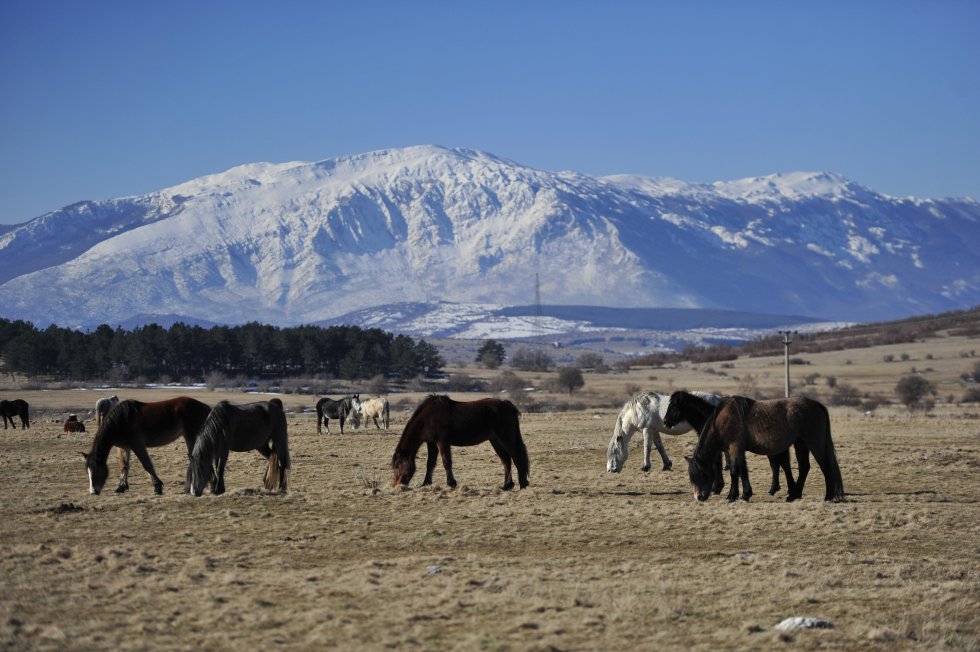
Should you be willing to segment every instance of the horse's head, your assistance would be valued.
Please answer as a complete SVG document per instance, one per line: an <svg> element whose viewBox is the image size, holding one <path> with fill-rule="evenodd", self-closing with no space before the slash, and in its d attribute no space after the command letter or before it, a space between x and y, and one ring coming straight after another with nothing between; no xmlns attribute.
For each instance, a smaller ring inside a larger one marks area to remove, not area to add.
<svg viewBox="0 0 980 652"><path fill-rule="evenodd" d="M98 495L104 486L109 474L108 466L105 460L99 457L94 453L82 453L85 463L90 482L89 490L90 494Z"/></svg>
<svg viewBox="0 0 980 652"><path fill-rule="evenodd" d="M712 456L712 461L706 464L696 456L692 457L684 456L688 463L689 476L692 487L694 497L700 502L706 501L710 496L713 490L715 480L720 472L720 456Z"/></svg>
<svg viewBox="0 0 980 652"><path fill-rule="evenodd" d="M623 468L628 457L628 449L630 437L624 434L620 426L619 422L617 422L616 428L608 446L607 455L607 472L614 473L620 472Z"/></svg>
<svg viewBox="0 0 980 652"><path fill-rule="evenodd" d="M685 420L681 406L681 401L679 397L680 392L674 392L670 398L663 419L664 426L668 428L672 428Z"/></svg>
<svg viewBox="0 0 980 652"><path fill-rule="evenodd" d="M396 450L392 459L391 467L393 472L393 486L407 486L414 475L416 469L415 454L407 450Z"/></svg>

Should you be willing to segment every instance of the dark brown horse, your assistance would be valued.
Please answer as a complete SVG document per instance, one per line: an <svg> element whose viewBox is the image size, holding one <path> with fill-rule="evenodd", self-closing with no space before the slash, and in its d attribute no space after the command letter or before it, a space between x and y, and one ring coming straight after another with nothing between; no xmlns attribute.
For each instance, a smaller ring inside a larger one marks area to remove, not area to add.
<svg viewBox="0 0 980 652"><path fill-rule="evenodd" d="M685 421L693 427L699 434L715 409L716 405L695 394L680 390L672 393L663 419L665 426L672 427L678 423ZM795 482L792 476L788 450L781 453L769 456L769 461L772 473L772 480L768 495L775 495L780 489L779 475L780 467L785 472L788 490L787 501L793 501L798 497ZM713 487L713 493L718 494L724 486L722 470L719 465ZM721 452L728 458L730 453L724 447ZM731 469L730 457L725 468Z"/></svg>
<svg viewBox="0 0 980 652"><path fill-rule="evenodd" d="M447 475L447 484L451 487L458 486L452 471L451 446L469 446L489 441L504 466L504 482L500 489L507 490L513 489L512 462L516 466L520 488L528 487L529 459L519 426L519 410L509 401L489 398L468 402L457 402L444 395L431 395L419 405L407 423L392 457L393 485L408 485L416 470L416 455L423 442L427 445L427 464L423 485L431 484L438 453L441 454Z"/></svg>
<svg viewBox="0 0 980 652"><path fill-rule="evenodd" d="M733 396L725 399L712 414L702 430L692 456L688 458L689 474L697 500L703 501L709 498L716 474L714 466L720 464L720 451L727 448L731 456L731 485L727 500L731 502L740 497L738 483L742 483L742 499L748 501L752 494L745 457L746 452L767 455L777 455L786 451L791 445L795 447L800 467L795 487L790 488L792 498L802 497L803 488L810 468L808 453L812 453L823 473L826 483L825 501L837 501L844 500L843 482L832 439L828 411L821 403L804 397L757 401L741 396Z"/></svg>
<svg viewBox="0 0 980 652"><path fill-rule="evenodd" d="M14 399L12 400L4 400L0 401L0 415L3 419L4 429L7 429L8 420L13 429L17 428L13 417L19 417L23 429L30 428L29 408L29 404L22 399Z"/></svg>
<svg viewBox="0 0 980 652"><path fill-rule="evenodd" d="M189 459L199 431L211 410L207 404L188 397L179 397L168 400L146 403L135 400L121 401L110 413L96 432L90 453L81 453L86 461L86 467L90 481L90 494L100 494L108 476L107 458L111 449L115 445L126 452L120 456L121 477L116 492L125 492L128 488L129 452L134 452L146 471L150 474L155 493L162 494L163 484L157 476L147 451L148 447L165 446L183 435ZM188 483L186 479L184 490L188 490Z"/></svg>
<svg viewBox="0 0 980 652"><path fill-rule="evenodd" d="M287 431L287 424L282 401L276 397L268 401L235 406L224 400L214 406L200 430L192 451L188 473L191 493L196 496L202 495L205 485L210 482L213 495L224 494L224 470L230 451L242 452L255 449L269 462L264 477L265 489L286 493L290 461Z"/></svg>

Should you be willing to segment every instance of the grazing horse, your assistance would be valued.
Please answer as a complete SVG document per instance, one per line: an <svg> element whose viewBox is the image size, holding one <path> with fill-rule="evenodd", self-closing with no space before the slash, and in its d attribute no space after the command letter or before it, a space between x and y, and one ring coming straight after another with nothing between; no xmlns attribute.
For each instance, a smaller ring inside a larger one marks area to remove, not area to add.
<svg viewBox="0 0 980 652"><path fill-rule="evenodd" d="M655 445L663 463L663 470L670 470L672 465L659 434L678 435L683 434L692 430L692 425L682 420L667 426L663 418L668 408L669 396L654 392L644 392L636 395L625 403L617 419L607 453L607 472L618 473L623 469L628 456L628 449L631 438L638 431L643 431L645 460L641 469L648 472L651 467L651 442ZM714 405L720 402L722 396L698 391L697 396Z"/></svg>
<svg viewBox="0 0 980 652"><path fill-rule="evenodd" d="M97 421L97 426L101 426L102 423L108 415L112 408L119 403L118 396L114 395L109 397L105 397L98 399L95 405L95 409Z"/></svg>
<svg viewBox="0 0 980 652"><path fill-rule="evenodd" d="M77 414L70 414L64 424L63 430L67 433L82 432L86 431L84 424L78 420Z"/></svg>
<svg viewBox="0 0 980 652"><path fill-rule="evenodd" d="M0 416L2 416L4 424L4 429L7 429L8 420L12 428L16 429L15 416L20 418L22 429L30 428L29 405L24 399L14 399L12 400L0 400Z"/></svg>
<svg viewBox="0 0 980 652"><path fill-rule="evenodd" d="M274 398L266 402L256 402L238 406L222 401L214 406L200 431L192 451L188 473L190 492L195 496L202 495L205 485L210 482L213 495L219 495L225 493L224 472L230 451L242 452L255 449L269 462L263 480L266 490L285 493L287 489L287 479L290 463L286 419L281 399Z"/></svg>
<svg viewBox="0 0 980 652"><path fill-rule="evenodd" d="M326 397L320 399L316 404L317 424L317 433L321 434L321 422L326 425L327 433L329 435L329 422L330 418L339 419L340 423L340 432L344 435L344 423L348 417L360 411L360 405L359 394L352 394L338 400L334 400Z"/></svg>
<svg viewBox="0 0 980 652"><path fill-rule="evenodd" d="M670 401L664 417L665 423L673 424L687 421L699 434L720 401L712 402L704 400L699 392L676 391L671 394ZM794 500L796 496L795 482L793 481L788 450L780 454L768 456L772 473L772 477L769 495L774 495L780 490L779 473L780 467L785 472L788 490L788 501ZM724 486L723 475L719 466L712 492L718 494ZM729 453L726 448L721 451L729 461L726 468L731 469Z"/></svg>
<svg viewBox="0 0 980 652"><path fill-rule="evenodd" d="M715 474L715 466L720 464L720 450L727 448L731 455L731 486L727 499L730 503L739 497L738 482L742 482L742 499L748 501L752 494L745 457L746 451L770 456L786 452L790 445L794 445L800 465L798 481L790 489L790 500L801 497L809 468L808 454L812 453L825 477L826 487L825 500L838 502L844 500L843 482L832 439L828 411L821 403L804 397L758 401L740 396L733 396L723 400L710 417L702 430L692 456L688 458L689 474L697 500L704 501L709 497Z"/></svg>
<svg viewBox="0 0 980 652"><path fill-rule="evenodd" d="M504 481L501 490L513 489L512 462L517 468L519 485L522 489L528 486L529 459L519 426L519 411L510 401L490 398L467 402L457 402L444 395L431 395L418 406L406 425L392 457L393 485L407 486L416 471L415 456L423 443L427 445L426 473L422 485L431 484L433 471L437 460L437 454L441 454L449 487L456 488L457 482L452 471L451 445L472 446L488 440L504 466Z"/></svg>
<svg viewBox="0 0 980 652"><path fill-rule="evenodd" d="M164 446L183 436L190 457L197 434L210 412L210 407L206 404L188 397L178 397L168 400L146 403L135 400L126 400L119 403L112 411L96 432L90 453L83 453L90 482L89 493L100 494L108 476L107 457L113 445L125 450L125 455L120 455L120 479L116 493L128 490L129 451L134 452L146 471L150 474L155 493L162 494L163 484L157 476L146 448ZM188 483L185 479L185 492Z"/></svg>
<svg viewBox="0 0 980 652"><path fill-rule="evenodd" d="M377 430L383 426L384 430L388 431L390 424L390 411L388 399L381 397L362 401L360 411L355 413L352 417L352 423L355 428L359 428L361 419L367 420L371 418Z"/></svg>

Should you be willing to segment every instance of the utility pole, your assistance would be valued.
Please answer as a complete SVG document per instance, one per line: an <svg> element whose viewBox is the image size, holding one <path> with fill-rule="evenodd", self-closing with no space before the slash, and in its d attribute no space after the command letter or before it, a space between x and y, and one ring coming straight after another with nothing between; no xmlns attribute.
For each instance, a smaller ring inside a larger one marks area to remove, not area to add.
<svg viewBox="0 0 980 652"><path fill-rule="evenodd" d="M798 331L780 330L779 333L783 336L783 340L785 355L784 359L785 367L785 396L790 398L790 379L789 356L789 349L790 345L793 341L793 336L797 335Z"/></svg>

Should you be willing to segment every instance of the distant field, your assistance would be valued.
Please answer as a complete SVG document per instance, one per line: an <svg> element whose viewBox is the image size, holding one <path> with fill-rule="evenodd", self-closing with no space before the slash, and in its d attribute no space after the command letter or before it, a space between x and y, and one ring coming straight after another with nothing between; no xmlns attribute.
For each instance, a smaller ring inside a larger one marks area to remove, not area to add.
<svg viewBox="0 0 980 652"><path fill-rule="evenodd" d="M586 374L586 387L571 397L531 392L538 401L581 403L568 413L525 413L521 422L533 464L529 490L501 493L501 466L488 446L453 449L459 488L449 491L440 465L432 488L391 489L388 463L408 411L421 395L391 396L399 407L392 430L316 435L309 396L286 396L294 466L287 496L260 492L261 460L255 453L232 453L226 477L229 494L194 499L179 492L187 461L182 442L150 451L166 492L154 497L146 472L134 466L130 493L89 496L80 453L88 449L93 434L63 434L60 422L70 410L83 415L106 390L12 391L8 382L0 397L23 396L39 411L34 427L0 434L0 649L281 649L536 650L686 649L980 650L980 405L940 402L932 415L910 415L901 406L880 407L872 417L850 408L830 409L848 502L824 504L822 475L815 465L800 503L764 495L769 470L763 457L749 459L756 494L750 504L692 500L681 458L693 447L694 435L664 438L674 471L642 473L634 450L622 474L605 473L605 449L627 389L707 388L734 392L750 373L764 393L782 393L781 358L735 360L733 367L686 364L677 369L635 369L626 374ZM804 356L812 363L793 367L794 377L815 373L886 395L913 365L937 385L941 397L962 395L977 341L961 337L916 344ZM835 629L781 633L772 626L790 616L815 616L835 623ZM176 393L169 389L117 390L121 398L158 398ZM197 390L201 400L244 402L258 397ZM473 377L499 373L466 368Z"/></svg>

